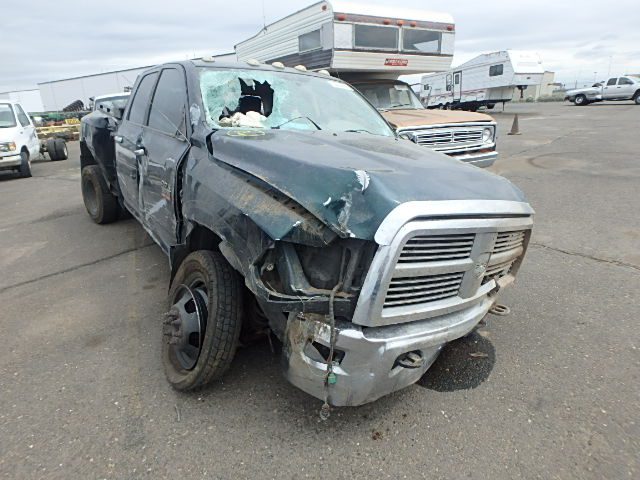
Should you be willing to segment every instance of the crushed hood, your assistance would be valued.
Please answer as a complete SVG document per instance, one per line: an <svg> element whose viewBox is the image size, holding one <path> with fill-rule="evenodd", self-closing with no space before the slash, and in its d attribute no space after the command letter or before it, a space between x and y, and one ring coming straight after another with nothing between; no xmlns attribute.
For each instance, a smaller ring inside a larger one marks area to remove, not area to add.
<svg viewBox="0 0 640 480"><path fill-rule="evenodd" d="M371 240L384 217L398 205L409 201L432 200L501 200L524 201L522 192L504 178L416 145L408 141L359 133L296 132L292 131L247 129L243 130L220 130L211 135L211 144L214 158L262 180L298 203L340 235Z"/></svg>
<svg viewBox="0 0 640 480"><path fill-rule="evenodd" d="M482 113L452 110L414 109L399 109L395 110L381 111L382 116L397 129L413 127L454 123L477 122L493 122L493 117Z"/></svg>

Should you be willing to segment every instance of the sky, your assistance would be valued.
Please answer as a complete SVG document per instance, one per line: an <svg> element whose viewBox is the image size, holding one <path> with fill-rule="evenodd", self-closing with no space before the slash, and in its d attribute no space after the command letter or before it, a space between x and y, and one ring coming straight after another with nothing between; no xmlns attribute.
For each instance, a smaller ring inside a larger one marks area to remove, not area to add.
<svg viewBox="0 0 640 480"><path fill-rule="evenodd" d="M233 51L233 45L259 31L265 20L269 23L315 2L275 0L240 0L233 2L217 0L183 0L168 2L161 0L140 0L96 2L69 0L2 0L2 21L0 47L0 92L16 89L37 88L37 83L52 80ZM482 53L508 49L534 50L540 53L546 69L556 72L556 80L571 86L600 80L609 74L640 73L640 9L636 0L618 0L612 3L592 0L561 2L554 0L488 0L484 2L467 0L444 1L440 0L357 0L361 3L382 4L400 4L404 7L446 12L453 14L456 25L456 41L454 66Z"/></svg>

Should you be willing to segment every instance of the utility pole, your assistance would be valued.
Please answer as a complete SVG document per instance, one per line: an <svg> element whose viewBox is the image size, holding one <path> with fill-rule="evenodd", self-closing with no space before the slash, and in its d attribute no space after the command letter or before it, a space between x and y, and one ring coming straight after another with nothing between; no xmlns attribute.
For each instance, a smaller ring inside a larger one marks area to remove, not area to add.
<svg viewBox="0 0 640 480"><path fill-rule="evenodd" d="M607 77L610 77L611 73L612 57L614 56L612 55L609 56L609 61L608 72Z"/></svg>

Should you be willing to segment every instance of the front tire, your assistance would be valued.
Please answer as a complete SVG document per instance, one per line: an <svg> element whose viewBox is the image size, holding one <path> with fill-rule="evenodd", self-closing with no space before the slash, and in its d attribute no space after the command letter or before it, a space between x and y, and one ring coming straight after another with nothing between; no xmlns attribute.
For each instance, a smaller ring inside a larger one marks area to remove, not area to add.
<svg viewBox="0 0 640 480"><path fill-rule="evenodd" d="M243 304L242 296L243 292L241 277L228 263L220 253L200 249L188 255L179 267L173 280L169 295L170 310L165 317L163 328L162 360L167 380L178 391L189 391L198 389L221 377L228 369L234 357L242 326Z"/></svg>
<svg viewBox="0 0 640 480"><path fill-rule="evenodd" d="M87 211L89 215L96 224L105 224L113 222L117 220L119 215L119 206L117 198L111 193L99 167L95 165L83 167L81 177L81 183L83 200Z"/></svg>
<svg viewBox="0 0 640 480"><path fill-rule="evenodd" d="M635 94L634 101L636 105L640 105L640 92L638 92Z"/></svg>
<svg viewBox="0 0 640 480"><path fill-rule="evenodd" d="M23 151L20 153L21 159L21 164L19 170L20 176L24 178L32 177L31 168L31 163L29 153Z"/></svg>
<svg viewBox="0 0 640 480"><path fill-rule="evenodd" d="M585 95L577 95L574 99L574 104L577 106L584 106L588 104L588 101Z"/></svg>

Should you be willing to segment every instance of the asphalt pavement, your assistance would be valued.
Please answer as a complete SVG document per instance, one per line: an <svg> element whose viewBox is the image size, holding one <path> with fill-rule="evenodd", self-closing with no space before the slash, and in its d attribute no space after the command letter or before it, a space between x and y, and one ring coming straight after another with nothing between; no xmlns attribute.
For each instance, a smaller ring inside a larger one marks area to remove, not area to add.
<svg viewBox="0 0 640 480"><path fill-rule="evenodd" d="M336 409L325 423L318 418L321 402L289 385L281 375L280 360L267 343L242 348L225 380L195 394L176 393L165 381L160 360L161 315L165 310L169 271L167 259L133 219L98 227L86 215L80 193L79 147L71 142L69 161L34 161L33 178L21 179L0 172L0 333L0 479L272 478L595 479L640 479L640 214L640 141L637 135L640 107L624 102L580 107L552 103L497 106L500 158L491 170L512 180L525 192L536 211L533 241L516 282L501 298L512 310L511 316L487 316L487 325L474 334L450 345L418 384L362 407ZM506 136L517 111L522 135Z"/></svg>

